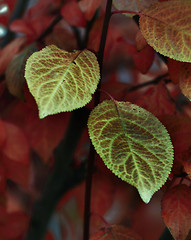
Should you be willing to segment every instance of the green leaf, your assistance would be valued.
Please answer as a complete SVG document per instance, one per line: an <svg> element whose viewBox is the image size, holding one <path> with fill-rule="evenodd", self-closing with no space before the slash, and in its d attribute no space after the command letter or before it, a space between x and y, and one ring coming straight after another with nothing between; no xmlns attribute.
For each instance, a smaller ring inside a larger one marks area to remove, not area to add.
<svg viewBox="0 0 191 240"><path fill-rule="evenodd" d="M173 162L173 147L167 130L157 118L149 112L142 108L128 102L122 102L107 100L97 106L91 113L88 122L89 134L93 144L97 152L103 160L107 167L116 175L123 180L137 188L141 197L145 203L149 202L152 196L166 181L171 169Z"/></svg>
<svg viewBox="0 0 191 240"><path fill-rule="evenodd" d="M191 62L191 27L190 23L191 19L191 0L172 0L170 1L158 2L142 12L140 15L140 29L142 33L149 45L153 47L155 50L164 55L179 61L187 62Z"/></svg>
<svg viewBox="0 0 191 240"><path fill-rule="evenodd" d="M49 115L72 110L83 107L92 99L92 95L96 89L100 78L99 67L95 54L87 50L70 52L62 50L53 45L50 45L38 52L32 54L27 61L25 71L25 76L30 91L37 103L39 110L39 117L43 118Z"/></svg>

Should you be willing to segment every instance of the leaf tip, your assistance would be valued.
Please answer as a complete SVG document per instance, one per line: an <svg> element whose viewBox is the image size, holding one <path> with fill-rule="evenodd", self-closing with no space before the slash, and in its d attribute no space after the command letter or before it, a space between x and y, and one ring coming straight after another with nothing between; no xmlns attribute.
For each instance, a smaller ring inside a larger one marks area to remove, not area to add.
<svg viewBox="0 0 191 240"><path fill-rule="evenodd" d="M145 189L138 189L138 191L142 200L147 204L149 203L153 195L154 194L149 191Z"/></svg>

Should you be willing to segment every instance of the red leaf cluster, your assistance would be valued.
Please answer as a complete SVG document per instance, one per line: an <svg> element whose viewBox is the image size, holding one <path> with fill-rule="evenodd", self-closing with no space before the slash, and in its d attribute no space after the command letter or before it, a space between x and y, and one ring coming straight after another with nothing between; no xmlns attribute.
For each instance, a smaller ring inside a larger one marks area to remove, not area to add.
<svg viewBox="0 0 191 240"><path fill-rule="evenodd" d="M28 43L32 42L38 38L41 34L51 23L55 17L55 11L60 7L61 1L59 0L53 0L55 1L49 0L40 0L37 4L30 8L25 16L21 19L16 20L11 23L10 28L11 30L15 32L24 33L27 37Z"/></svg>
<svg viewBox="0 0 191 240"><path fill-rule="evenodd" d="M25 233L28 226L28 222L29 222L28 216L24 213L20 211L19 212L7 213L5 209L1 208L0 211L1 215L0 220L0 238L3 240L7 240L11 239L15 240L24 239Z"/></svg>
<svg viewBox="0 0 191 240"><path fill-rule="evenodd" d="M101 100L112 98L121 101L127 100L144 108L156 116L168 130L174 147L174 161L171 173L167 182L153 197L150 203L146 205L141 201L135 189L115 177L97 156L93 176L90 226L91 240L108 239L121 240L135 239L158 240L166 226L176 240L191 240L191 215L191 198L190 194L191 178L191 104L189 100L191 88L191 63L180 62L159 56L143 37L137 24L136 18L127 18L121 14L112 13L110 19L105 46L101 88ZM45 45L54 44L63 49L70 51L86 48L97 54L99 50L105 14L105 8L106 0L39 0L26 10L22 17L10 23L9 29L16 33L16 37L0 50L0 214L0 240L24 240L25 238L34 203L42 193L44 188L50 192L49 198L53 200L52 189L45 188L45 180L49 177L57 157L55 150L60 148L62 139L67 135L73 138L70 143L74 141L75 149L70 159L69 169L63 172L63 177L74 174L77 179L77 169L82 166L88 159L90 142L86 128L80 130L82 135L78 136L76 128L71 128L71 113L62 113L39 120L37 106L25 84L24 71L25 62L31 53L40 49ZM56 209L54 219L58 222L61 239L82 240L85 181L82 181L62 196ZM2 2L9 4L10 12L5 16L0 16L0 22L5 25L11 16L15 1L7 0ZM44 239L51 240L56 239L57 233L50 227ZM94 102L92 101L85 107L89 109L94 108ZM67 182L68 187L75 183ZM81 178L86 178L83 171ZM68 148L74 148L73 143Z"/></svg>
<svg viewBox="0 0 191 240"><path fill-rule="evenodd" d="M162 215L165 223L168 227L172 234L175 239L180 240L185 240L187 236L191 229L191 189L187 186L183 184L181 184L174 187L167 192L164 196L162 203Z"/></svg>
<svg viewBox="0 0 191 240"><path fill-rule="evenodd" d="M81 10L79 5L77 1L75 0L68 0L64 6L62 7L61 12L61 13L63 17L70 25L80 27L85 27L86 25L86 20L82 11Z"/></svg>

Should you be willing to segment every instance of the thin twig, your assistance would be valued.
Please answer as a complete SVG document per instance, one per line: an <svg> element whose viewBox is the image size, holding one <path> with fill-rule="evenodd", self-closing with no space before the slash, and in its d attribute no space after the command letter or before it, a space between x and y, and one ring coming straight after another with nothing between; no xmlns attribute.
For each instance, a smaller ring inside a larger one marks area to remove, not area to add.
<svg viewBox="0 0 191 240"><path fill-rule="evenodd" d="M167 77L168 77L168 73L166 73L164 74L159 76L154 79L153 79L150 81L140 84L133 86L126 91L126 94L131 93L129 92L135 91L139 89L153 84L153 85L156 84L157 84L162 80Z"/></svg>
<svg viewBox="0 0 191 240"><path fill-rule="evenodd" d="M38 37L37 41L41 41L51 32L54 27L62 18L61 14L58 14L51 23L42 34Z"/></svg>

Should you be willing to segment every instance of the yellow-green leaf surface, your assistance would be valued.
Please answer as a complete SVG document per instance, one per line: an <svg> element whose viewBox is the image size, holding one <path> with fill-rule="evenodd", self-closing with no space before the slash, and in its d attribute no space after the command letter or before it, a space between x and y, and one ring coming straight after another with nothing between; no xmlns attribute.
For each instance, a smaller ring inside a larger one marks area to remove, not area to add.
<svg viewBox="0 0 191 240"><path fill-rule="evenodd" d="M113 4L116 9L120 11L124 11L124 10L137 12L137 13L141 11L146 8L147 8L151 5L159 1L157 0L113 0ZM132 14L124 14L128 16L132 16Z"/></svg>
<svg viewBox="0 0 191 240"><path fill-rule="evenodd" d="M87 50L81 51L68 52L60 49L54 45L50 45L38 52L32 54L27 61L25 71L25 76L30 91L37 103L39 111L39 117L43 118L49 115L67 111L71 111L84 106L92 99L92 95L96 89L100 78L99 67L95 54Z"/></svg>
<svg viewBox="0 0 191 240"><path fill-rule="evenodd" d="M170 172L173 161L173 147L168 133L166 129L156 117L146 110L128 102L122 102L107 100L97 106L91 113L88 122L89 134L93 144L97 152L103 160L107 167L120 178L130 184L137 188L141 197L145 203L149 202L152 196L165 182Z"/></svg>
<svg viewBox="0 0 191 240"><path fill-rule="evenodd" d="M140 28L143 35L147 41L149 45L153 47L158 52L173 59L185 62L191 62L191 9L191 0L173 0L171 1L160 2L153 5L149 8L143 11L140 17Z"/></svg>

